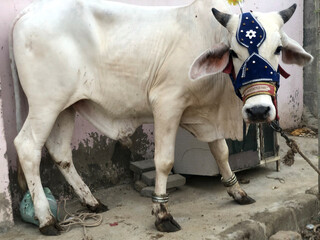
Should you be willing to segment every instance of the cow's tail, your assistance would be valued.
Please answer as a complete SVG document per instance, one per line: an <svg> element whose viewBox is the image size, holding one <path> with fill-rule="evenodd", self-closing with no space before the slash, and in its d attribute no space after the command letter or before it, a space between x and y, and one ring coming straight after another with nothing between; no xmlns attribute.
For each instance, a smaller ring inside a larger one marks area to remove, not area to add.
<svg viewBox="0 0 320 240"><path fill-rule="evenodd" d="M13 23L9 36L9 55L11 63L11 67L13 82L14 89L15 105L16 111L15 109L16 117L16 127L18 134L21 129L22 127L22 117L21 96L21 92L22 90L19 82L19 78L17 69L14 56L13 47L13 29L15 25L16 21L17 22L21 15L17 17ZM17 171L18 175L17 177L18 179L18 183L20 187L24 192L27 190L27 186L26 179L19 161L17 161L17 166L18 170Z"/></svg>

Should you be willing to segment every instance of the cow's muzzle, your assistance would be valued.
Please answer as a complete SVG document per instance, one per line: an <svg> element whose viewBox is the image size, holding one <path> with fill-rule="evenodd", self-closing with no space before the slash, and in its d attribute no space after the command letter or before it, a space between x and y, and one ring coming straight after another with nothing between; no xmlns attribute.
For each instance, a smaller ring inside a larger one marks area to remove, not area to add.
<svg viewBox="0 0 320 240"><path fill-rule="evenodd" d="M265 122L268 118L270 114L270 107L268 106L255 106L251 108L248 108L245 110L247 114L249 122Z"/></svg>
<svg viewBox="0 0 320 240"><path fill-rule="evenodd" d="M277 115L277 111L275 106L272 100L272 96L268 95L264 95L260 94L262 95L256 95L249 98L245 103L242 110L242 113L244 121L248 123L254 123L269 122L274 121Z"/></svg>

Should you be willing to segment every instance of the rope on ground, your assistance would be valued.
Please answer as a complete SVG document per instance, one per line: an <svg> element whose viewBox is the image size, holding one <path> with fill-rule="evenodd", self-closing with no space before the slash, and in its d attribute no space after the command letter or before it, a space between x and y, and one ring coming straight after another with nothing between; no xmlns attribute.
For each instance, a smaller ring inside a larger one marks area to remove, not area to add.
<svg viewBox="0 0 320 240"><path fill-rule="evenodd" d="M73 226L74 226L78 225L83 227L83 240L90 240L94 239L92 237L87 235L87 231L86 228L89 227L96 227L102 224L103 218L101 214L94 213L78 212L77 212L73 214L69 213L66 209L66 200L64 200L64 203L63 208L66 214L64 218L59 224L63 229L64 232L68 232L71 228Z"/></svg>
<svg viewBox="0 0 320 240"><path fill-rule="evenodd" d="M289 149L287 153L283 159L284 164L291 166L294 162L294 157L296 153L299 153L304 160L320 175L320 170L312 163L310 159L305 156L300 150L298 144L294 140L289 138L284 132L277 122L275 121L274 121L270 123L270 125L275 131L280 133L282 137L286 139L286 143L290 149Z"/></svg>

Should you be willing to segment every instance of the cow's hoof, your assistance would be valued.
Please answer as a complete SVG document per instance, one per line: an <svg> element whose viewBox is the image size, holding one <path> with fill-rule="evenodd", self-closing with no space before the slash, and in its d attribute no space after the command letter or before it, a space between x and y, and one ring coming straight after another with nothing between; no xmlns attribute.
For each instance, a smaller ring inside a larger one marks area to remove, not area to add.
<svg viewBox="0 0 320 240"><path fill-rule="evenodd" d="M171 214L167 214L164 218L158 219L156 220L155 225L158 231L163 232L175 232L181 230L181 226L174 220Z"/></svg>
<svg viewBox="0 0 320 240"><path fill-rule="evenodd" d="M247 195L244 196L240 197L242 198L234 198L234 199L238 204L242 205L246 205L251 204L256 202L255 200Z"/></svg>
<svg viewBox="0 0 320 240"><path fill-rule="evenodd" d="M49 225L39 228L40 232L44 235L49 236L56 236L61 234L59 233L63 230L61 226L55 221L55 222Z"/></svg>
<svg viewBox="0 0 320 240"><path fill-rule="evenodd" d="M91 206L87 204L88 205L86 205L88 209L92 212L96 213L100 213L105 212L109 210L107 206L100 202L101 201L97 199L98 203L96 206Z"/></svg>

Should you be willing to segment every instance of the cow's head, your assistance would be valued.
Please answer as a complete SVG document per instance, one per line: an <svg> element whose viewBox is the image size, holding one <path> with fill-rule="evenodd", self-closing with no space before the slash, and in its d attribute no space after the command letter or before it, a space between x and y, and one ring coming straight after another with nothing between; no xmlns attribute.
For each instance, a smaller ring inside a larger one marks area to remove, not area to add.
<svg viewBox="0 0 320 240"><path fill-rule="evenodd" d="M281 51L283 63L294 64L304 66L312 61L313 57L309 54L295 41L290 38L282 31L282 27L292 16L296 8L296 4L287 9L279 12L265 13L260 13L250 12L239 15L233 15L221 12L213 8L212 12L217 21L225 27L229 33L229 39L225 43L221 43L208 50L199 56L194 62L191 67L189 75L192 80L197 80L205 76L211 75L220 72L224 72L229 73L237 95L244 103L242 111L243 119L248 123L273 121L276 117L277 112L276 105L276 95L279 85L280 73L284 70L278 65Z"/></svg>

